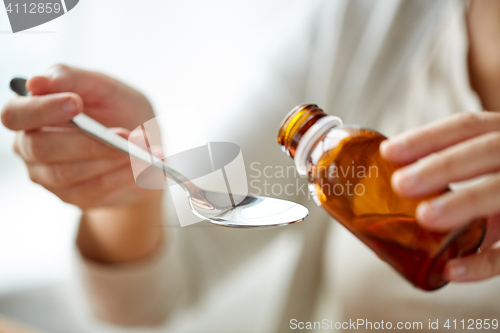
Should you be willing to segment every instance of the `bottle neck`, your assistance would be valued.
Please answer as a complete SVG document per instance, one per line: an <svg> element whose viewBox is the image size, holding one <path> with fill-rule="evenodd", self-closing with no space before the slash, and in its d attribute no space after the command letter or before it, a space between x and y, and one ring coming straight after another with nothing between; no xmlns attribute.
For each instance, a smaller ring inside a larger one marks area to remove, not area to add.
<svg viewBox="0 0 500 333"><path fill-rule="evenodd" d="M293 109L286 117L281 126L278 136L278 142L286 153L294 159L297 170L301 175L307 175L306 163L312 149L319 138L330 129L336 126L342 125L341 119L337 117L328 115L316 105L312 104L303 104Z"/></svg>

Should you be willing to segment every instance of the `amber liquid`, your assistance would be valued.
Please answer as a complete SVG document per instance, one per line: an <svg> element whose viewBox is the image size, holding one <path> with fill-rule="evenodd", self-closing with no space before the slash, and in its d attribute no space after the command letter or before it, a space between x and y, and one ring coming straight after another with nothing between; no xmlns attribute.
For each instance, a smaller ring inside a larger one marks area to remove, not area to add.
<svg viewBox="0 0 500 333"><path fill-rule="evenodd" d="M402 275L416 286L425 290L434 290L448 283L443 276L444 266L449 259L463 256L476 252L482 240L484 232L484 221L476 221L460 231L446 232L436 232L421 228L415 218L416 207L423 200L428 198L411 199L399 197L392 189L390 181L393 172L401 166L388 162L379 155L379 146L385 137L371 130L344 126L332 130L323 136L311 154L310 187L320 204L335 218Z"/></svg>

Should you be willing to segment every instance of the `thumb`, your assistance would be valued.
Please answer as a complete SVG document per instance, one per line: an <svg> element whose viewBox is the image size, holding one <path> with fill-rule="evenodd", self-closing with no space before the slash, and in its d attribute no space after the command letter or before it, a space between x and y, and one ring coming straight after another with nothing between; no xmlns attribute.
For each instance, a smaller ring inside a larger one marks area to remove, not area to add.
<svg viewBox="0 0 500 333"><path fill-rule="evenodd" d="M85 102L100 102L113 96L120 84L118 81L98 72L88 71L64 65L59 64L48 68L42 76L35 76L28 80L27 85L27 89L31 91L33 95L42 95L63 92L73 92L81 96Z"/></svg>

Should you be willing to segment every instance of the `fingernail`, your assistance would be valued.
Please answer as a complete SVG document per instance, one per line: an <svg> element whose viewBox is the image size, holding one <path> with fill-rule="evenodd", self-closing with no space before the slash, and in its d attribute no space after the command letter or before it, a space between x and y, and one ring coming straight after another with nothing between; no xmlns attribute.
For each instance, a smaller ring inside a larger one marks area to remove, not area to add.
<svg viewBox="0 0 500 333"><path fill-rule="evenodd" d="M402 172L398 171L396 171L392 176L392 181L393 187L397 190L403 189L405 187L404 184L404 176Z"/></svg>
<svg viewBox="0 0 500 333"><path fill-rule="evenodd" d="M458 263L449 263L447 267L447 274L449 279L452 280L459 279L465 275L466 271L466 266L462 264Z"/></svg>
<svg viewBox="0 0 500 333"><path fill-rule="evenodd" d="M380 150L384 156L387 152L388 146L389 148L388 141L389 140L385 140L381 142L380 146Z"/></svg>
<svg viewBox="0 0 500 333"><path fill-rule="evenodd" d="M161 146L154 146L152 147L151 148L151 153L155 156L160 159L163 159L164 157L163 150Z"/></svg>
<svg viewBox="0 0 500 333"><path fill-rule="evenodd" d="M400 136L396 136L396 137L391 138L382 142L381 146L383 146L383 148L381 148L387 152L389 148L393 154L398 154L402 152L406 145L406 140L405 138Z"/></svg>
<svg viewBox="0 0 500 333"><path fill-rule="evenodd" d="M144 136L142 132L143 131L134 131L129 135L128 140L133 143L140 146L146 146Z"/></svg>
<svg viewBox="0 0 500 333"><path fill-rule="evenodd" d="M440 204L435 201L424 201L418 205L416 213L418 221L419 220L424 222L433 222L439 217L441 209L439 205Z"/></svg>
<svg viewBox="0 0 500 333"><path fill-rule="evenodd" d="M56 66L52 66L47 69L42 75L49 79L53 79L61 75L61 67L57 65Z"/></svg>
<svg viewBox="0 0 500 333"><path fill-rule="evenodd" d="M71 113L73 114L78 112L76 102L71 99L69 99L65 101L63 105L63 110L67 113Z"/></svg>
<svg viewBox="0 0 500 333"><path fill-rule="evenodd" d="M411 166L403 168L397 171L393 174L393 182L396 188L406 190L410 190L415 188L419 183L418 179L419 169L417 166Z"/></svg>

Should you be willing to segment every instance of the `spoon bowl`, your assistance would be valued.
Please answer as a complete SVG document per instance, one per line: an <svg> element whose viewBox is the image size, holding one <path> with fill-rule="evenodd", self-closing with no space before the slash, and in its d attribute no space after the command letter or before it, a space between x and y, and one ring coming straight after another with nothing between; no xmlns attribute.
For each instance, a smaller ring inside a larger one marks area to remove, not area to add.
<svg viewBox="0 0 500 333"><path fill-rule="evenodd" d="M308 214L307 208L299 204L290 201L266 197L256 196L246 196L240 203L231 209L216 216L210 218L210 222L221 226L239 228L270 228L288 225L303 220Z"/></svg>

